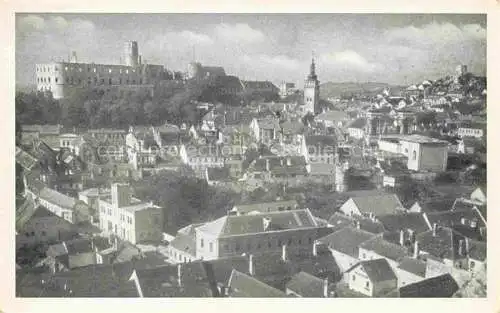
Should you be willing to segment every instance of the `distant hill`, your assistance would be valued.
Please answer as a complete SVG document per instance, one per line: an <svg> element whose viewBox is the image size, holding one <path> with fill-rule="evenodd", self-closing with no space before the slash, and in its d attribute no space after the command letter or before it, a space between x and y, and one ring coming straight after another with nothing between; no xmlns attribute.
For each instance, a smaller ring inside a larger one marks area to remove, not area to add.
<svg viewBox="0 0 500 313"><path fill-rule="evenodd" d="M354 95L374 96L382 92L385 88L389 88L392 95L399 95L399 93L404 87L400 86L390 85L386 83L368 82L364 83L346 82L338 83L332 82L328 82L320 85L320 97L326 99L332 97L340 97Z"/></svg>

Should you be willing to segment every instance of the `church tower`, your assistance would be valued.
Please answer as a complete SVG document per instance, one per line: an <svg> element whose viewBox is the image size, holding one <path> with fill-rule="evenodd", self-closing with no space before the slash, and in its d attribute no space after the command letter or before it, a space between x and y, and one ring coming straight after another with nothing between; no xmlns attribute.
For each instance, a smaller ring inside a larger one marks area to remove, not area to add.
<svg viewBox="0 0 500 313"><path fill-rule="evenodd" d="M319 86L320 82L318 81L315 69L314 56L310 66L310 73L305 81L304 88L304 111L309 112L313 114L317 114L321 113L319 106Z"/></svg>

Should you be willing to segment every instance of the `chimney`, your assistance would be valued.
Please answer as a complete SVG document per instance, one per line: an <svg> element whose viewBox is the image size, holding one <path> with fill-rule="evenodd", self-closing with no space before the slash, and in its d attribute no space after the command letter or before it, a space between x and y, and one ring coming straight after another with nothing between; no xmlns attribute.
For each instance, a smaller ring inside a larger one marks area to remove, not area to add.
<svg viewBox="0 0 500 313"><path fill-rule="evenodd" d="M177 281L179 286L183 285L182 284L182 264L178 263L180 264L177 264Z"/></svg>
<svg viewBox="0 0 500 313"><path fill-rule="evenodd" d="M415 234L414 230L410 229L408 229L408 233L409 241L413 244L415 241Z"/></svg>
<svg viewBox="0 0 500 313"><path fill-rule="evenodd" d="M399 241L401 246L404 246L405 245L404 230L400 230L400 239Z"/></svg>
<svg viewBox="0 0 500 313"><path fill-rule="evenodd" d="M414 258L417 259L419 255L419 245L418 241L415 241L414 246Z"/></svg>
<svg viewBox="0 0 500 313"><path fill-rule="evenodd" d="M114 241L113 246L114 250L118 250L118 239L116 235L114 238Z"/></svg>
<svg viewBox="0 0 500 313"><path fill-rule="evenodd" d="M267 231L268 230L271 223L271 218L267 217L264 217L263 220L263 225L264 231Z"/></svg>
<svg viewBox="0 0 500 313"><path fill-rule="evenodd" d="M466 225L466 220L463 216L460 220L460 221L462 225Z"/></svg>
<svg viewBox="0 0 500 313"><path fill-rule="evenodd" d="M254 274L254 269L253 258L253 254L250 254L249 257L249 269L248 267L249 274L253 276Z"/></svg>
<svg viewBox="0 0 500 313"><path fill-rule="evenodd" d="M323 295L326 299L328 296L328 280L326 277L323 281Z"/></svg>
<svg viewBox="0 0 500 313"><path fill-rule="evenodd" d="M317 246L318 244L315 240L313 243L313 256L317 256Z"/></svg>
<svg viewBox="0 0 500 313"><path fill-rule="evenodd" d="M437 223L435 223L433 224L432 233L433 237L436 237L437 233Z"/></svg>
<svg viewBox="0 0 500 313"><path fill-rule="evenodd" d="M464 244L465 244L463 239L459 240L458 254L459 256L463 256L465 255L464 250Z"/></svg>
<svg viewBox="0 0 500 313"><path fill-rule="evenodd" d="M287 260L287 247L285 243L282 247L282 261L286 262Z"/></svg>

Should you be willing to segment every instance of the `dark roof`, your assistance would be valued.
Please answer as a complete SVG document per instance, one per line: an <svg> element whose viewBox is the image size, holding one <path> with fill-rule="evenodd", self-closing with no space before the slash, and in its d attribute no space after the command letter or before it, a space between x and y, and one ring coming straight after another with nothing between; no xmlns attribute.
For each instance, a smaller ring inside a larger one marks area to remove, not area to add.
<svg viewBox="0 0 500 313"><path fill-rule="evenodd" d="M36 211L38 211L33 200L31 197L25 199L20 206L16 206L16 230L20 230L34 215ZM51 212L46 209L42 208L40 208L42 213L43 211L45 214L49 214L45 212Z"/></svg>
<svg viewBox="0 0 500 313"><path fill-rule="evenodd" d="M354 225L353 224L353 219L345 215L338 212L336 212L329 218L328 223L333 226L332 227L335 231L339 230L345 227Z"/></svg>
<svg viewBox="0 0 500 313"><path fill-rule="evenodd" d="M442 227L438 226L436 230L436 236L433 236L433 231L431 230L417 235L416 239L419 243L419 250L426 252L435 257L442 259L447 259L454 260L459 257L458 252L459 241L464 239L464 237L456 233L451 229L447 227Z"/></svg>
<svg viewBox="0 0 500 313"><path fill-rule="evenodd" d="M469 240L469 249L468 254L470 258L476 260L481 261L485 261L487 257L487 244L484 242L477 241L473 240Z"/></svg>
<svg viewBox="0 0 500 313"><path fill-rule="evenodd" d="M53 125L49 124L41 125L37 124L39 125L21 125L21 130L24 132L38 132L42 135L59 135L61 131L62 127L61 125Z"/></svg>
<svg viewBox="0 0 500 313"><path fill-rule="evenodd" d="M335 136L323 135L310 135L312 136L307 136L305 137L305 141L308 146L314 146L316 149L318 145L319 146L323 149L326 145L327 146L331 147L331 153L335 153L336 141L337 141Z"/></svg>
<svg viewBox="0 0 500 313"><path fill-rule="evenodd" d="M209 180L212 181L230 181L231 179L230 171L229 167L210 167L208 168L207 169L207 175Z"/></svg>
<svg viewBox="0 0 500 313"><path fill-rule="evenodd" d="M397 195L393 194L387 194L385 195L377 195L369 196L353 197L351 198L362 213L373 213L375 216L391 214L400 213L402 212L403 206L399 199Z"/></svg>
<svg viewBox="0 0 500 313"><path fill-rule="evenodd" d="M395 261L400 259L403 257L408 255L408 250L400 245L395 244L384 240L382 236L377 236L373 238L366 241L362 243L359 247L376 253L379 255Z"/></svg>
<svg viewBox="0 0 500 313"><path fill-rule="evenodd" d="M316 277L305 272L299 272L293 276L287 284L286 288L294 292L303 297L324 297L324 280Z"/></svg>
<svg viewBox="0 0 500 313"><path fill-rule="evenodd" d="M398 231L402 230L411 229L417 233L429 230L429 226L428 226L422 213L407 213L403 214L397 214L383 215L377 216L377 220L381 222L384 227L386 231Z"/></svg>
<svg viewBox="0 0 500 313"><path fill-rule="evenodd" d="M65 242L68 254L71 255L82 253L85 253L92 252L92 243L91 239L88 239L85 238L81 239L76 239L68 241Z"/></svg>
<svg viewBox="0 0 500 313"><path fill-rule="evenodd" d="M396 280L397 278L396 274L395 274L387 260L383 258L379 259L361 261L358 266L362 266L369 278L373 282L381 282L389 280Z"/></svg>
<svg viewBox="0 0 500 313"><path fill-rule="evenodd" d="M287 295L285 293L258 280L250 276L240 272L233 270L231 276L229 280L230 296L233 297L263 297L261 298L270 297L284 297Z"/></svg>
<svg viewBox="0 0 500 313"><path fill-rule="evenodd" d="M206 264L211 267L214 276L217 283L222 285L227 286L233 269L243 273L248 273L249 267L249 262L248 257L244 256L235 256L233 257L221 258L208 261L205 261Z"/></svg>
<svg viewBox="0 0 500 313"><path fill-rule="evenodd" d="M374 237L375 235L371 233L358 229L351 227L346 227L342 229L333 233L317 240L317 241L326 245L331 249L335 250L348 255L355 258L359 258L359 245L364 242Z"/></svg>
<svg viewBox="0 0 500 313"><path fill-rule="evenodd" d="M258 89L271 89L278 90L278 89L272 82L268 81L241 81L245 88Z"/></svg>
<svg viewBox="0 0 500 313"><path fill-rule="evenodd" d="M425 277L427 265L424 261L410 257L405 257L399 261L399 263L398 268L421 277Z"/></svg>
<svg viewBox="0 0 500 313"><path fill-rule="evenodd" d="M169 265L148 269L136 270L136 274L144 297L207 297L218 296L218 292L213 277L209 277L202 262L192 262L188 263L175 265ZM181 278L179 285L178 272L178 265L181 269Z"/></svg>
<svg viewBox="0 0 500 313"><path fill-rule="evenodd" d="M405 298L430 297L438 298L451 297L459 288L457 283L450 274L446 274L423 280L422 281L404 286L399 289L399 293L400 297Z"/></svg>
<svg viewBox="0 0 500 313"><path fill-rule="evenodd" d="M476 210L465 209L467 210L459 210L436 212L432 212L426 213L427 220L428 220L430 225L433 225L435 223L442 226L450 227L454 225L460 224L462 223L462 219L466 219L468 221L476 220L480 226L486 226L479 215Z"/></svg>
<svg viewBox="0 0 500 313"><path fill-rule="evenodd" d="M30 170L38 163L38 159L28 153L22 149L18 147L16 147L15 156L16 162L20 165L26 170Z"/></svg>
<svg viewBox="0 0 500 313"><path fill-rule="evenodd" d="M356 128L360 129L364 128L367 122L366 118L358 118L349 124L348 128Z"/></svg>

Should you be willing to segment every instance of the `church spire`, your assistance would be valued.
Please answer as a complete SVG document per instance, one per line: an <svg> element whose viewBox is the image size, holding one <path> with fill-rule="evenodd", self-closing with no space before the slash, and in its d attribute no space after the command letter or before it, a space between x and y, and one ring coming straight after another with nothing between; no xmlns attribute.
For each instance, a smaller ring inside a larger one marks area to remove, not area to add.
<svg viewBox="0 0 500 313"><path fill-rule="evenodd" d="M315 72L315 61L314 50L312 53L312 61L310 66L310 70L309 79L315 79L313 80L317 79L317 76Z"/></svg>

